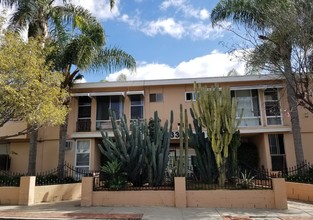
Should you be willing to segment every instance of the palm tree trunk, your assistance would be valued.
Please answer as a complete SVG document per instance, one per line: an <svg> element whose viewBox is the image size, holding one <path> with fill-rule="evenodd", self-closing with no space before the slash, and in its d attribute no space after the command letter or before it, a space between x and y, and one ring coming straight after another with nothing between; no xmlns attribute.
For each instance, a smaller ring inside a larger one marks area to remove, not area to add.
<svg viewBox="0 0 313 220"><path fill-rule="evenodd" d="M65 158L65 151L67 135L68 119L68 114L65 119L65 123L60 126L59 135L59 146L58 163L58 176L62 178L64 175L63 170L64 172Z"/></svg>
<svg viewBox="0 0 313 220"><path fill-rule="evenodd" d="M287 83L286 82L287 96L287 100L289 105L289 109L291 120L292 131L296 160L298 164L304 161L304 156L302 142L300 123L299 119L298 108L298 102L295 91L295 83L296 83L292 74L292 68L290 59L284 59L284 63L285 75L284 73Z"/></svg>
<svg viewBox="0 0 313 220"><path fill-rule="evenodd" d="M28 169L28 175L30 175L32 176L36 174L36 162L37 150L37 146L38 130L36 125L31 125L31 131L29 135L30 136L29 151Z"/></svg>

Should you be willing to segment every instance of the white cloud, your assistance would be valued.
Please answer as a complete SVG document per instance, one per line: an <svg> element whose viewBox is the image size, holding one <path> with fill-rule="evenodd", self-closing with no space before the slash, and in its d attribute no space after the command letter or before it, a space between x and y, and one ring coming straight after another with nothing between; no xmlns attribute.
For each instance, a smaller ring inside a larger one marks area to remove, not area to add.
<svg viewBox="0 0 313 220"><path fill-rule="evenodd" d="M172 7L173 8L177 10L177 12L182 12L185 17L192 17L198 19L204 20L209 19L209 13L207 9L197 9L195 8L185 0L166 0L162 2L160 6L160 9L165 11Z"/></svg>
<svg viewBox="0 0 313 220"><path fill-rule="evenodd" d="M159 33L163 35L166 34L178 39L182 37L184 32L185 31L183 26L175 21L173 18L168 18L166 19L159 19L156 21L152 21L149 23L144 27L142 29L143 32L150 36L153 36L159 34Z"/></svg>
<svg viewBox="0 0 313 220"><path fill-rule="evenodd" d="M234 69L242 76L245 72L245 67L243 62L241 62L233 55L221 53L217 51L212 51L210 54L200 57L195 58L191 60L182 62L175 67L171 67L165 64L161 64L151 63L150 64L144 63L137 67L137 72L131 74L129 70L122 70L118 72L111 74L105 78L106 80L115 81L120 74L122 73L126 75L128 80L143 80L162 79L185 78L209 77L220 76L226 76L230 71ZM241 52L237 52L237 56Z"/></svg>
<svg viewBox="0 0 313 220"><path fill-rule="evenodd" d="M109 0L72 0L71 3L75 5L78 5L83 7L92 13L93 15L94 16L101 20L103 19L104 20L111 19L119 16L120 14L119 8L120 0L116 0L114 8L111 11L110 8ZM56 2L56 4L60 5L64 1L58 0Z"/></svg>
<svg viewBox="0 0 313 220"><path fill-rule="evenodd" d="M118 18L118 20L127 24L132 29L140 31L146 35L153 37L159 35L167 35L173 38L179 39L184 38L189 38L193 40L199 40L214 39L223 36L225 30L218 26L213 28L211 24L208 20L210 18L210 14L208 10L204 8L200 9L196 9L186 0L165 0L160 4L160 9L164 11L169 9L171 7L175 8L180 13L171 13L172 17L164 16L166 17L160 17L153 20L144 20L139 10L135 11L135 15L124 14ZM181 16L182 13L185 16Z"/></svg>

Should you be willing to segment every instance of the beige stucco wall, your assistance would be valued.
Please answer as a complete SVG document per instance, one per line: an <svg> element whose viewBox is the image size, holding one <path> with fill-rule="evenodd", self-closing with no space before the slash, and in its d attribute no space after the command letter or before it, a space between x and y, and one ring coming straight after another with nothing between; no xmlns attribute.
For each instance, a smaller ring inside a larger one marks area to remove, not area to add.
<svg viewBox="0 0 313 220"><path fill-rule="evenodd" d="M288 199L298 200L300 201L313 203L313 184L296 183L292 182L286 182L287 194Z"/></svg>
<svg viewBox="0 0 313 220"><path fill-rule="evenodd" d="M157 190L159 191L109 191L93 192L92 195L93 199L92 206L129 206L127 205L136 206L151 206L174 207L174 191L163 191Z"/></svg>
<svg viewBox="0 0 313 220"><path fill-rule="evenodd" d="M203 189L198 191L187 191L187 203L188 207L197 207L202 208L206 207L215 208L275 208L274 197L272 190L208 190L204 191Z"/></svg>
<svg viewBox="0 0 313 220"><path fill-rule="evenodd" d="M174 191L93 191L93 177L84 177L82 183L82 195L81 206L158 206L185 207L234 208L264 208L287 209L287 204L286 185L284 179L273 179L273 190L198 190L200 191L192 190L186 191L185 180L183 177L175 177L175 187Z"/></svg>
<svg viewBox="0 0 313 220"><path fill-rule="evenodd" d="M10 143L10 151L15 153L10 155L11 157L11 165L10 170L14 172L18 172L25 173L27 172L28 162L29 146L29 142L16 142L14 143Z"/></svg>
<svg viewBox="0 0 313 220"><path fill-rule="evenodd" d="M57 185L37 186L35 188L35 203L47 202L51 202L69 200L76 200L81 198L81 183L75 183L71 184L63 184Z"/></svg>
<svg viewBox="0 0 313 220"><path fill-rule="evenodd" d="M19 187L0 187L0 205L17 205L19 200Z"/></svg>
<svg viewBox="0 0 313 220"><path fill-rule="evenodd" d="M9 121L2 127L0 127L0 136L14 135L15 134L21 131L22 131L27 128L27 123L20 121ZM22 139L26 139L27 137L27 135L20 135L20 136L9 138L9 140L15 139L14 140L18 139L18 140Z"/></svg>
<svg viewBox="0 0 313 220"><path fill-rule="evenodd" d="M293 137L292 133L284 133L284 143L286 158L287 167L291 167L296 165L296 159L294 147L293 141Z"/></svg>

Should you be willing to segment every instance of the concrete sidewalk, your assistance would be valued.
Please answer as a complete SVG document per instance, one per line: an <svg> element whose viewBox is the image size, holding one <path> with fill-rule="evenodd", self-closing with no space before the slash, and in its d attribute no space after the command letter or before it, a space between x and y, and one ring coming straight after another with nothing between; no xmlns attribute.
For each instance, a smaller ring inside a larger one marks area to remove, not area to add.
<svg viewBox="0 0 313 220"><path fill-rule="evenodd" d="M187 220L198 220L196 219L208 220L212 219L237 220L241 219L244 220L253 219L262 220L306 220L313 219L313 205L291 201L288 201L288 210L256 209L203 208L182 208L160 207L80 207L80 201L71 201L69 202L46 203L32 206L0 206L0 219L49 219L53 218L58 219L126 219L165 220L169 219L178 220L182 219Z"/></svg>

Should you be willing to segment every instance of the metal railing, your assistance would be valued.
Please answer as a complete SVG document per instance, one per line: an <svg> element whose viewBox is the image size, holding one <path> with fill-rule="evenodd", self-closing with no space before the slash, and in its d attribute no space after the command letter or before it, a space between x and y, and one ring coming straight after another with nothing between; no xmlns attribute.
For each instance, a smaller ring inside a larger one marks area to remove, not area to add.
<svg viewBox="0 0 313 220"><path fill-rule="evenodd" d="M48 171L36 173L36 184L37 186L46 185L63 184L76 183L81 182L82 177L87 176L91 176L95 174L91 171L77 168L76 167L66 162L62 168L56 168ZM19 186L20 184L20 177L24 176L28 176L28 174L26 173L20 173L8 171L0 171L0 186Z"/></svg>
<svg viewBox="0 0 313 220"><path fill-rule="evenodd" d="M78 120L76 124L76 131L79 132L87 132L91 131L91 120L89 119L78 119Z"/></svg>

